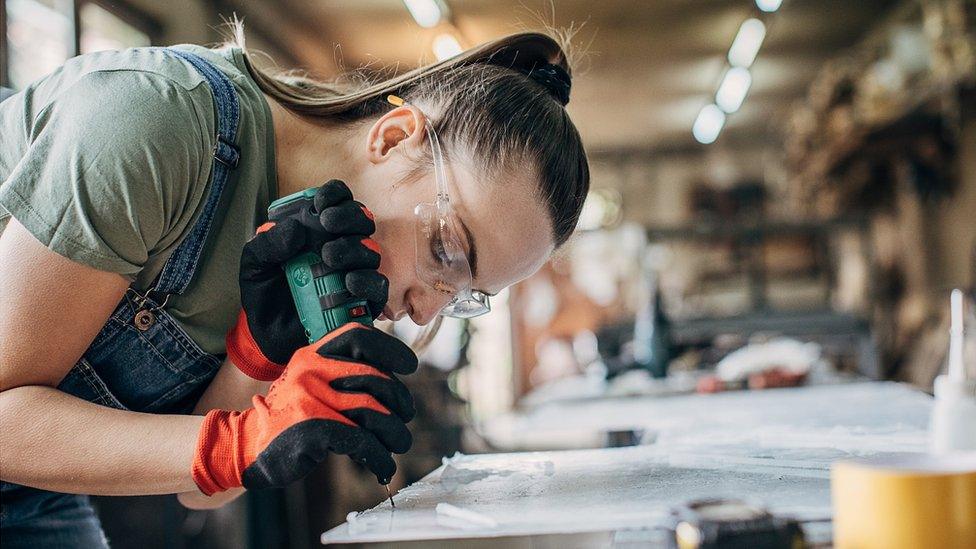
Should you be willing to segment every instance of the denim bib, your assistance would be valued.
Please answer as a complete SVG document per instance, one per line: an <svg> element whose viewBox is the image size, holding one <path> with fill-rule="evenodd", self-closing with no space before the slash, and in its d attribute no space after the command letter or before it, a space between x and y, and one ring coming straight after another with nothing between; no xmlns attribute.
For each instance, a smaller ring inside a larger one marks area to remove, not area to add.
<svg viewBox="0 0 976 549"><path fill-rule="evenodd" d="M130 287L108 320L79 361L59 384L58 390L104 406L141 412L187 414L191 411L222 363L222 357L205 353L164 309L170 295L181 295L188 287L197 268L230 173L238 164L240 153L235 144L240 112L237 94L230 80L208 61L193 53L166 48L166 52L184 60L202 75L209 85L215 105L217 133L209 193L197 220L166 262L151 289L142 294ZM5 548L58 546L107 547L99 524L86 496L62 494L0 482L0 533Z"/></svg>

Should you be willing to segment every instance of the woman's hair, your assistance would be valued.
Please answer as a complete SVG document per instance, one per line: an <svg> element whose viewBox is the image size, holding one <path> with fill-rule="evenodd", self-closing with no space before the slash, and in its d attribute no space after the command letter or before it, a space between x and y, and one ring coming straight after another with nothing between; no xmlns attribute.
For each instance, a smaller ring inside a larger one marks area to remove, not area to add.
<svg viewBox="0 0 976 549"><path fill-rule="evenodd" d="M242 49L250 74L262 91L290 110L305 116L342 121L356 121L386 112L390 107L385 98L394 93L411 103L423 106L444 146L447 157L456 145L467 146L486 173L499 178L520 170L533 170L539 185L538 194L547 207L552 224L554 244L559 247L569 239L576 225L589 187L589 168L580 136L564 107L568 100L571 70L565 52L556 39L541 33L518 33L486 43L451 58L373 83L361 82L357 84L321 81L293 72L270 72L256 67L244 47L243 33L238 22L235 26L235 45Z"/></svg>

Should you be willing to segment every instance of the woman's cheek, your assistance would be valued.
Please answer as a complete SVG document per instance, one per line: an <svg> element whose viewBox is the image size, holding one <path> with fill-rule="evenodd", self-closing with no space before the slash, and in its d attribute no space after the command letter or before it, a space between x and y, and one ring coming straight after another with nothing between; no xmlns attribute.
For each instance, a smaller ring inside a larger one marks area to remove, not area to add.
<svg viewBox="0 0 976 549"><path fill-rule="evenodd" d="M389 305L395 310L403 310L407 307L404 301L410 288L416 284L416 264L415 223L411 213L398 215L394 212L384 212L385 216L376 215L376 231L373 236L381 248L381 260L379 270L389 281Z"/></svg>
<svg viewBox="0 0 976 549"><path fill-rule="evenodd" d="M413 253L404 253L404 243L391 235L381 234L379 228L374 236L380 246L381 252L381 259L379 272L388 278L390 285L389 293L392 301L402 295L406 287L404 277L414 272L413 265Z"/></svg>

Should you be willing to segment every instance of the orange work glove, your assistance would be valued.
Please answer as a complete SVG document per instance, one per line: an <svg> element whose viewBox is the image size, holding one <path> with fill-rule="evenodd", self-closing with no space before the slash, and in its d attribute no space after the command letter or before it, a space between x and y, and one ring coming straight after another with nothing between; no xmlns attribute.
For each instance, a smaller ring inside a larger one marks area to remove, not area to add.
<svg viewBox="0 0 976 549"><path fill-rule="evenodd" d="M405 453L413 441L405 425L415 414L412 396L394 374L410 374L417 369L417 357L405 343L374 328L355 323L349 323L326 335L319 341L296 351L283 373L271 386L267 396L254 396L253 407L242 412L215 410L208 413L199 434L192 470L193 478L202 492L208 495L234 487L263 488L286 485L305 476L330 453L344 454L366 465L383 485L388 483L397 469L390 453Z"/></svg>

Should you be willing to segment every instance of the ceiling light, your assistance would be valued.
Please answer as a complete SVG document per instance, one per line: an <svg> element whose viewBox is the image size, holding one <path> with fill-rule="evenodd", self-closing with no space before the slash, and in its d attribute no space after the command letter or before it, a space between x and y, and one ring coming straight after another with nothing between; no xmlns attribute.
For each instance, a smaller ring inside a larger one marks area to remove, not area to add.
<svg viewBox="0 0 976 549"><path fill-rule="evenodd" d="M453 35L446 33L438 35L435 39L432 46L436 57L440 61L454 56L460 54L463 50L459 42Z"/></svg>
<svg viewBox="0 0 976 549"><path fill-rule="evenodd" d="M776 11L782 4L782 0L756 0L756 4L758 8L764 12L771 13Z"/></svg>
<svg viewBox="0 0 976 549"><path fill-rule="evenodd" d="M765 26L759 19L751 18L743 22L729 50L728 55L729 62L734 66L747 68L751 66L756 57L764 39L766 31Z"/></svg>
<svg viewBox="0 0 976 549"><path fill-rule="evenodd" d="M697 141L703 144L710 144L716 140L724 125L726 114L713 103L702 108L694 123L692 131L694 136Z"/></svg>
<svg viewBox="0 0 976 549"><path fill-rule="evenodd" d="M718 89L715 99L716 105L723 111L728 114L736 112L741 106L745 98L751 84L751 76L748 70L740 67L733 67L727 71Z"/></svg>
<svg viewBox="0 0 976 549"><path fill-rule="evenodd" d="M407 9L419 26L426 28L431 28L437 25L444 16L441 3L436 0L403 0Z"/></svg>

